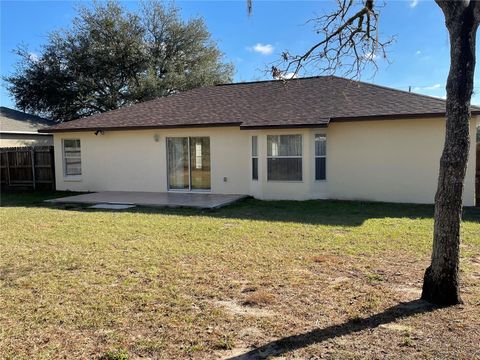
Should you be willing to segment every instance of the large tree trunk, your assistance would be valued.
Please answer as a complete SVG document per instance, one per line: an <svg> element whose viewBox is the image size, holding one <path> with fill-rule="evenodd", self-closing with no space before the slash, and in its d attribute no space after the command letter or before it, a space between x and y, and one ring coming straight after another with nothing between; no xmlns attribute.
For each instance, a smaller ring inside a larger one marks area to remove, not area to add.
<svg viewBox="0 0 480 360"><path fill-rule="evenodd" d="M435 213L433 247L431 262L425 273L422 295L422 299L440 305L451 305L461 303L459 288L459 271L460 227L462 208L462 196L470 144L469 124L470 120L470 102L473 89L473 84L475 64L475 48L476 32L478 24L475 18L475 2L470 3L461 1L437 1L445 14L446 22L450 37L450 44L451 64L446 88L447 92L446 111L446 133L444 147L440 162L440 168L437 192L435 198Z"/></svg>

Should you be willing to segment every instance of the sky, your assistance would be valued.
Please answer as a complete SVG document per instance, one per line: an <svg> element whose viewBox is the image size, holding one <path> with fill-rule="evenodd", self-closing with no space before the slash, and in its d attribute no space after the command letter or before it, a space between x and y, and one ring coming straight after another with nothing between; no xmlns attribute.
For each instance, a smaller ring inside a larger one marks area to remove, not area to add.
<svg viewBox="0 0 480 360"><path fill-rule="evenodd" d="M224 55L224 60L233 63L236 68L234 81L252 81L272 78L265 70L271 63L279 59L282 52L286 50L293 54L302 53L319 39L308 20L332 8L334 0L312 1L253 1L253 14L247 15L246 0L230 1L196 1L176 1L184 19L201 16ZM445 86L449 65L449 43L442 13L433 0L386 0L380 19L380 36L395 36L396 42L388 48L388 62L379 59L380 66L374 77L369 73L362 74L362 80L407 91L411 87L412 91L438 97L445 97ZM89 2L81 1L0 1L0 75L5 76L14 72L17 59L12 50L20 44L26 45L34 57L41 53L41 45L46 42L48 33L59 28L69 27L77 6ZM14 108L14 103L2 83L0 90L0 105ZM476 90L472 102L480 105L480 76L475 77ZM138 1L121 1L129 9L138 9Z"/></svg>

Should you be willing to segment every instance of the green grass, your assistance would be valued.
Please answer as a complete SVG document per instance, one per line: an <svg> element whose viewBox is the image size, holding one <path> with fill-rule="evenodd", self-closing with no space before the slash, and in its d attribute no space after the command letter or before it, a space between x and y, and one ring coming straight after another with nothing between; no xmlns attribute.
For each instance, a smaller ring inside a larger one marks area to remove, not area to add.
<svg viewBox="0 0 480 360"><path fill-rule="evenodd" d="M72 192L50 191L32 191L28 192L0 192L0 204L2 207L15 206L44 206L47 204L42 204L44 200L66 196L76 195L77 193Z"/></svg>
<svg viewBox="0 0 480 360"><path fill-rule="evenodd" d="M0 353L6 358L121 358L141 356L157 358L208 358L226 356L237 348L247 348L318 326L323 327L380 312L387 307L416 297L431 249L433 207L416 205L325 201L291 202L263 202L250 199L225 208L211 211L139 208L126 211L100 211L78 207L47 207L42 200L66 194L52 193L2 194L0 213ZM422 338L409 333L409 346L405 346L405 333L352 333L347 344L320 343L290 352L288 356L312 356L324 350L334 358L349 353L362 357L372 357L391 340L393 357L414 356L420 346L423 358L440 356L447 343L451 355L462 358L471 355L476 343L467 333L478 325L480 242L480 209L466 209L462 226L462 283L466 305L460 314L455 308L411 318L409 327L422 329ZM454 319L463 319L462 325L429 340L428 336ZM370 346L361 348L366 338Z"/></svg>

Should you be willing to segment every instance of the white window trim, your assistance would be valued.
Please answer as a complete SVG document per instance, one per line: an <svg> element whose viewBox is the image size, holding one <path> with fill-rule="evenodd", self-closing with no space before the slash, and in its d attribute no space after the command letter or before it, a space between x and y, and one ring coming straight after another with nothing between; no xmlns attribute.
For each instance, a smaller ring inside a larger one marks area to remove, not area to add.
<svg viewBox="0 0 480 360"><path fill-rule="evenodd" d="M65 145L65 141L72 140L79 140L80 142L80 161L82 161L81 150L81 139L77 138L64 138L66 139L62 139L62 153L63 177L65 181L80 181L82 180L83 169L82 167L81 172L82 174L78 175L67 175L66 172L66 166Z"/></svg>
<svg viewBox="0 0 480 360"><path fill-rule="evenodd" d="M268 134L266 135L267 143L267 182L288 183L303 183L304 181L304 164L303 160L304 148L304 143L303 134L293 133L294 134L288 133L290 134ZM285 158L294 158L299 159L301 160L302 168L302 175L301 173L302 178L299 180L272 180L268 179L268 159L282 159ZM301 155L299 156L278 156L268 155L268 136L278 136L276 137L285 136L300 136L301 140Z"/></svg>
<svg viewBox="0 0 480 360"><path fill-rule="evenodd" d="M326 182L328 178L328 175L326 170L327 156L327 151L325 151L325 155L316 155L316 143L316 136L321 136L325 137L325 142L327 143L327 134L317 133L315 134L314 135L314 143L313 141L314 146L314 172L313 170L314 177L316 182ZM325 179L316 179L316 162L315 160L318 158L324 158L325 160Z"/></svg>
<svg viewBox="0 0 480 360"><path fill-rule="evenodd" d="M259 144L258 137L257 135L253 135L251 138L251 159L257 159L257 177L255 180L253 177L253 161L249 162L251 163L252 170L251 168L251 180L254 181L259 181L259 155L258 157L259 149ZM253 154L253 143L255 137L256 145L256 155Z"/></svg>

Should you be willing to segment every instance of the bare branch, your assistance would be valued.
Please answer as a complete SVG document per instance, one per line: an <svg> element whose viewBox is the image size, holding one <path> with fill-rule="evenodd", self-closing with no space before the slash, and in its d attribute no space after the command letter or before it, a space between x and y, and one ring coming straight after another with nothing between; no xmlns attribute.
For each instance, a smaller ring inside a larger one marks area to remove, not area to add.
<svg viewBox="0 0 480 360"><path fill-rule="evenodd" d="M302 54L298 55L291 55L288 51L282 52L282 59L271 67L271 73L275 78L295 77L302 71L306 71L313 67L317 73L326 74L342 71L344 75L354 78L360 76L367 66L372 66L375 71L378 67L377 58L387 59L386 48L394 41L393 37L381 41L378 29L379 19L378 5L374 5L374 0L362 0L358 3L351 0L337 0L338 8L333 12L310 20L314 25L315 33L323 35L323 39L311 47Z"/></svg>
<svg viewBox="0 0 480 360"><path fill-rule="evenodd" d="M247 0L247 11L248 15L251 15L253 11L253 5L252 0Z"/></svg>

